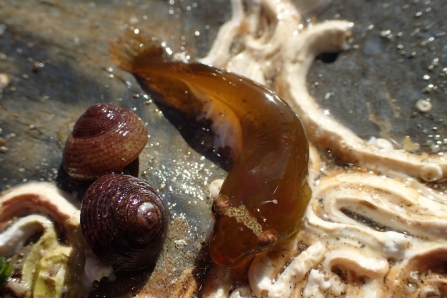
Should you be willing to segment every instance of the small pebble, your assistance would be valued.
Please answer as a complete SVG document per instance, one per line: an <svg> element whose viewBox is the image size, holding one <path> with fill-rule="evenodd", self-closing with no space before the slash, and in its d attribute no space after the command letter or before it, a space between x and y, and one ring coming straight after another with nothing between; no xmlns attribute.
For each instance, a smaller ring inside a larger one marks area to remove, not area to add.
<svg viewBox="0 0 447 298"><path fill-rule="evenodd" d="M421 112L425 113L430 112L432 108L432 103L431 105L430 101L423 99L421 99L417 101L415 107Z"/></svg>
<svg viewBox="0 0 447 298"><path fill-rule="evenodd" d="M0 73L0 90L1 90L8 86L11 81L11 80L10 76L4 73Z"/></svg>

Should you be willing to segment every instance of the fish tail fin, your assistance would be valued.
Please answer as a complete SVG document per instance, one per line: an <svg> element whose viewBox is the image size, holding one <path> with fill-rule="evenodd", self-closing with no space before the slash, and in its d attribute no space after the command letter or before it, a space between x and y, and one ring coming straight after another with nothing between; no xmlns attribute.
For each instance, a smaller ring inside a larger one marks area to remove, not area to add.
<svg viewBox="0 0 447 298"><path fill-rule="evenodd" d="M156 38L152 38L147 39L141 34L136 34L132 31L127 31L123 37L119 38L117 42L110 44L109 54L113 62L117 64L122 69L134 74L138 74L139 70L144 68L150 64L159 63L167 60L166 57L167 54Z"/></svg>
<svg viewBox="0 0 447 298"><path fill-rule="evenodd" d="M190 89L182 80L185 69L189 68L188 64L177 62L173 62L171 55L169 55L159 39L148 37L142 33L136 34L132 31L127 31L124 35L115 42L110 44L109 54L113 62L117 64L120 68L134 75L144 91L154 95L154 92L162 96L155 96L155 100L168 106L173 107L183 112L190 117L194 117L201 111L202 101L194 100L191 92L184 92Z"/></svg>

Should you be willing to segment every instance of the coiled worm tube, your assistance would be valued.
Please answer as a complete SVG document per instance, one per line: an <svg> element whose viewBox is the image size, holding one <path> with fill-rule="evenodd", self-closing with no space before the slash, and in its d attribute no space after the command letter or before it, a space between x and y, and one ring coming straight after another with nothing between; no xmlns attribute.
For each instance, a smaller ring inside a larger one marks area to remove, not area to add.
<svg viewBox="0 0 447 298"><path fill-rule="evenodd" d="M291 108L272 91L246 78L199 63L186 63L174 61L154 39L148 42L144 41L141 36L130 33L111 46L110 53L112 59L123 69L135 75L139 81L151 90L161 94L165 104L173 107L185 113L192 119L206 118L212 120L212 130L216 134L215 147L231 147L234 165L223 184L219 196L213 204L214 225L210 240L210 254L213 261L220 266L232 266L258 253L272 248L276 243L293 235L300 228L311 194L307 181L308 173L308 142L301 122Z"/></svg>

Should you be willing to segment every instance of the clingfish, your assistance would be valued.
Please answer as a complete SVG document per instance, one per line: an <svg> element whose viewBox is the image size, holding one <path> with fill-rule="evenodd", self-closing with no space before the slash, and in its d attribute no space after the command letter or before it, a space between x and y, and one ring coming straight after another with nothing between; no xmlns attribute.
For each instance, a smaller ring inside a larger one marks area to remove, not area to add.
<svg viewBox="0 0 447 298"><path fill-rule="evenodd" d="M208 119L212 121L212 129L215 134L215 147L231 147L231 154L234 164L223 184L220 192L212 207L214 225L209 241L211 258L215 264L222 266L233 266L259 253L271 250L276 244L288 239L299 230L311 196L311 191L308 182L308 165L309 151L307 138L301 122L295 113L277 94L265 87L247 78L200 63L187 63L174 60L156 40L145 41L138 35L130 34L111 45L110 52L111 58L120 68L131 73L150 90L160 94L164 104L179 110L192 119Z"/></svg>

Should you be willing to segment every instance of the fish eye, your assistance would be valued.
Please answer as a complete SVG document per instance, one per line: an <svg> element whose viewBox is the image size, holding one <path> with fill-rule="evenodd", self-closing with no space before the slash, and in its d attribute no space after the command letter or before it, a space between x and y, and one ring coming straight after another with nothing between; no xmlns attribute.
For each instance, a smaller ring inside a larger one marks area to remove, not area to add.
<svg viewBox="0 0 447 298"><path fill-rule="evenodd" d="M265 250L271 247L276 244L278 238L278 234L276 230L266 230L268 231L264 231L258 238L258 243L256 248L259 250Z"/></svg>
<svg viewBox="0 0 447 298"><path fill-rule="evenodd" d="M216 202L217 201L213 201L211 210L213 215L215 219L218 217L218 213L217 212L218 208Z"/></svg>
<svg viewBox="0 0 447 298"><path fill-rule="evenodd" d="M226 195L222 195L215 199L212 205L212 212L215 218L219 218L220 216L224 215L226 211L229 207L228 201L228 197Z"/></svg>

